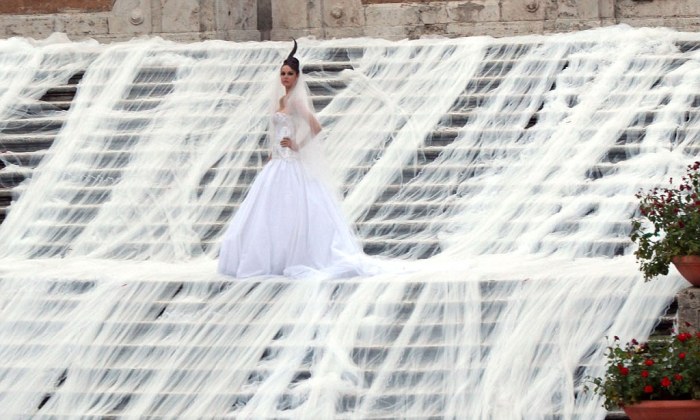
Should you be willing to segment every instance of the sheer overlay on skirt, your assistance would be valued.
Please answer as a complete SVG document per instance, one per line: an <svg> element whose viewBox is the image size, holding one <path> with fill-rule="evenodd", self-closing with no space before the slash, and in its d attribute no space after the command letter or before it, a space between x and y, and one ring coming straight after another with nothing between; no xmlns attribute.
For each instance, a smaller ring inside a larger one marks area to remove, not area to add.
<svg viewBox="0 0 700 420"><path fill-rule="evenodd" d="M224 234L219 259L219 272L239 278L268 275L283 275L293 277L301 277L316 273L334 277L340 277L367 274L368 268L363 266L364 255L332 192L305 167L296 151L278 145L283 137L292 137L294 133L293 121L285 113L277 112L273 117L274 134L271 150L271 159L255 179L248 193Z"/></svg>

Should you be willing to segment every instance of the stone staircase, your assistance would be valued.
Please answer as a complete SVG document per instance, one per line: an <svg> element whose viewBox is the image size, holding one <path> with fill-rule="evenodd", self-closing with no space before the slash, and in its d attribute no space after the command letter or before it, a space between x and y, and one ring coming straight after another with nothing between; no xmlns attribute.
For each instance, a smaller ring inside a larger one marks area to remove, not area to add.
<svg viewBox="0 0 700 420"><path fill-rule="evenodd" d="M0 398L19 399L31 394L37 402L35 406L22 412L8 412L9 418L72 419L89 413L66 409L66 399L110 400L110 404L97 411L90 410L90 418L115 419L130 415L151 419L173 418L166 412L152 407L164 407L194 398L190 388L177 386L178 381L205 375L233 375L243 379L243 388L250 387L251 391L213 391L221 410L210 418L241 418L235 410L251 402L256 385L275 373L274 361L285 351L303 345L305 356L293 373L292 384L300 385L314 376L312 361L323 356L327 349L322 339L303 344L289 341L287 334L299 326L299 320L291 320L268 326L271 336L256 365L241 371L227 371L220 360L245 351L249 343L221 340L205 349L176 338L158 341L151 337L181 337L200 332L203 320L179 319L167 314L194 312L210 304L232 287L232 282L214 282L196 285L209 291L209 296L196 301L187 291L191 284L164 281L159 294L154 300L134 300L119 309L124 312L100 321L100 329L115 334L114 341L52 345L41 338L63 330L73 319L69 316L44 313L33 318L5 320L0 326L3 335L2 352L6 354L22 354L20 358L0 363L0 377L20 377L37 374L36 359L43 353L55 351L61 354L74 348L95 355L105 354L108 362L87 358L72 366L41 373L55 379L32 389L13 387L0 389ZM430 375L449 377L455 369L444 364L443 357L456 347L465 348L463 343L444 343L445 332L462 324L429 320L414 331L408 324L411 318L438 308L465 311L469 305L481 305L482 318L478 324L484 342L471 344L482 354L493 348L490 337L499 322L498 315L512 297L496 293L496 281L479 283L479 293L485 297L482 302L462 301L428 303L426 307L420 302L430 288L441 287L423 283L405 284L406 292L399 301L371 303L374 313L391 313L391 317L378 317L360 328L358 333L365 337L365 344L357 344L348 356L358 369L359 381L369 388L375 380L392 385L371 406L374 411L390 410L397 405L423 404L425 411L411 410L400 417L413 419L442 418L440 407L448 406L451 396L448 392L412 390L411 385ZM86 303L95 283L86 281L56 280L50 285L51 295L25 303L29 305L61 308L65 313ZM194 361L176 369L178 380L155 394L141 389L139 385L159 375L173 374L170 366L163 366L163 357L174 354L200 354L204 353L214 360L206 363ZM401 357L417 359L419 364L387 373L382 366L389 358L396 357L394 346L408 331L424 337L422 341L400 346ZM362 392L348 392L336 401L337 418L356 418L356 412L368 397ZM225 338L254 324L220 319L205 321L209 332ZM303 393L291 390L279 396L277 404L279 410L292 409L305 400ZM668 335L675 318L675 304L660 319L655 334ZM273 304L242 299L230 304L250 306L252 312L273 308ZM361 282L341 281L328 286L337 290L358 290ZM153 402L147 416L132 407L142 398L150 398ZM333 302L332 312L342 311L352 302L340 300ZM605 417L609 420L627 418L622 411L613 411ZM389 419L396 416L371 414L362 418ZM51 407L57 397L62 400L62 409ZM541 413L547 418L563 418L557 413ZM130 311L140 313L139 320L126 316ZM320 331L327 325L321 320L313 326ZM198 395L205 396L210 392L204 387ZM289 285L282 282L276 286L283 288ZM39 336L27 333L40 330ZM7 330L11 321L14 331ZM87 329L92 323L83 321ZM177 418L197 418L184 415Z"/></svg>
<svg viewBox="0 0 700 420"><path fill-rule="evenodd" d="M459 134L459 129L480 113L479 106L493 97L494 91L512 68L516 60L484 61L476 77L467 88L470 93L461 95L417 151L414 164L405 166L396 184L386 186L382 195L356 225L363 239L365 251L369 254L400 255L419 245L403 235L429 223L434 212L449 211L450 203L425 201L394 201L394 196L408 181L419 173L434 170L430 165ZM63 124L65 117L61 112L69 109L83 74L78 72L66 85L53 87L46 92L39 102L20 110L18 118L0 122L0 223L4 220L10 203L22 194L21 182L32 176L33 170L50 150L50 145ZM127 96L118 103L117 109L132 111L133 116L119 117L122 125L132 130L148 122L137 113L157 106L173 89L174 70L159 68L145 68L136 78ZM644 137L646 128L654 120L655 112L640 112L632 124L621 133L617 145L609 149L604 160L588 169L589 180L597 180L615 172L619 163L641 152L637 143ZM358 55L356 51L340 50L333 56L337 61L304 67L304 71L311 75L323 75L317 80L309 81L316 110L321 111L345 85L338 73L353 66L347 54ZM255 157L243 171L243 183L222 187L233 191L233 202L212 204L221 208L220 218L208 222L203 228L208 230L199 244L206 249L215 244L220 233L244 196L250 182L261 168L261 162L266 158L266 150L260 149L255 153ZM392 229L390 233L386 232L387 223L371 220L381 208L388 216L410 212L414 218L404 224L408 229ZM622 255L629 244L626 235L622 234L597 245L605 255ZM475 191L482 187L477 183L470 184L469 178L487 169L490 165L475 165L465 168L457 166L454 171L464 171L462 186ZM121 150L131 137L126 132L121 138L117 135L113 140L114 150L103 157L126 156L131 152ZM80 223L55 227L68 242L85 228ZM65 210L88 215L98 212L101 200L89 205L75 204ZM119 180L123 174L122 169L94 169L94 177ZM686 112L686 120L697 118L700 113L700 91ZM110 199L109 188L91 188L83 194L104 200ZM531 133L538 129L538 121L545 116L541 110L531 115L525 130ZM42 253L51 248L54 255L61 255L69 244L52 242L41 247ZM420 257L428 257L441 251L436 237L428 240L426 251ZM220 171L230 169L213 166L202 179L203 186ZM455 190L455 185L409 185L418 190L425 188ZM628 223L627 219L610 222L621 232L626 232ZM499 131L505 135L519 132L522 127L505 127ZM362 165L353 169L353 173L365 174L372 165ZM698 146L690 146L686 151L690 156L699 154ZM691 43L681 43L681 50L691 50L698 47ZM472 151L476 154L489 150L486 144ZM679 133L700 128L678 128ZM14 168L3 168L7 163L15 164ZM560 66L565 67L567 63L563 59ZM568 224L563 230L571 228Z"/></svg>
<svg viewBox="0 0 700 420"><path fill-rule="evenodd" d="M198 296L189 293L194 285L164 280L157 295L148 300L128 302L135 311L146 309L138 321L107 316L102 328L123 333L122 341L88 344L94 353L107 352L113 355L108 365L87 363L52 373L57 379L44 387L29 389L0 388L0 396L40 395L35 406L14 416L52 419L75 418L86 413L57 411L53 406L57 394L62 399L88 397L98 401L103 396L117 402L90 414L95 418L108 419L135 414L132 405L142 397L139 382L164 372L158 355L192 351L187 342L151 343L142 337L163 336L177 332L185 336L201 326L201 322L173 319L167 314L192 311L210 304L233 287L233 282L225 281L196 285L209 292ZM440 354L450 351L451 344L441 341L446 322L429 321L420 325L426 341L404 346L402 351L424 361L422 366L391 372L387 378L379 367L391 353L393 343L405 332L407 320L423 311L421 299L430 287L424 283L406 284L406 293L396 299L373 304L374 312L392 312L393 318L366 326L365 337L380 329L385 342L369 339L366 345L356 345L350 357L360 370L363 383L371 385L375 379L403 385L372 403L378 410L421 400L428 409L404 414L406 418L441 418L441 413L435 407L448 405L449 394L439 392L429 396L411 392L410 384L428 373L450 375L451 367L433 364ZM38 103L23 111L22 117L0 123L0 222L4 220L11 202L22 195L25 181L47 153L64 120L61 111L68 111L83 75L79 72L65 85L49 89ZM426 169L458 135L458 129L477 114L479 105L488 100L514 61L485 62L471 86L478 93L461 96L416 154L416 163L403 169L403 179L409 179ZM41 330L46 336L61 330L72 320L54 316L48 311L29 318L0 321L0 354L23 354L22 359L0 364L0 378L35 374L33 357L44 352L49 344L38 337L28 336L26 332ZM357 223L367 254L399 253L417 245L398 228L385 235L382 224L371 220L377 211L389 205L398 214L411 210L415 216L411 228L427 224L432 213L445 210L447 204L439 202L398 202L391 200L402 186L398 183L387 187L370 212ZM118 105L125 110L140 110L155 106L173 89L168 78L171 73L157 69L152 72L145 70L138 76L129 93ZM637 144L654 118L653 113L643 113L621 134L617 145L609 150L604 161L589 169L590 179L600 179L616 170L616 164L640 152ZM42 308L57 308L66 313L86 303L85 295L96 286L92 281L46 280L49 295L26 304ZM336 74L351 66L347 51L335 55L337 62L305 67L305 73L323 75L323 82L310 82L316 109L322 110L345 84ZM258 363L248 371L234 372L252 386L273 373L264 363L296 343L285 343L285 332L298 326L297 320L290 319L286 323L272 326L273 333ZM479 329L486 340L497 324L499 309L511 296L489 296L494 282L484 281L479 284L482 317ZM202 245L206 248L213 245L249 187L245 184L227 186L234 192L234 201L222 205L220 217L207 223ZM249 402L254 394L247 392L218 393L215 397L224 412L233 410L233 414L217 414L215 418L237 418L235 409ZM292 379L293 383L300 384L312 377L310 361L322 353L322 346L312 344ZM364 402L364 396L348 393L337 402L339 418L354 418L353 414ZM188 390L174 387L154 395L154 407L192 398ZM622 255L629 245L624 235L605 239L609 255ZM248 325L229 322L216 322L207 324L224 337ZM278 400L278 409L293 409L304 398L290 390ZM658 321L657 334L667 334L673 322L675 308L673 304ZM77 224L52 227L68 241L80 233L85 226ZM195 377L203 372L209 373L221 367L199 365L195 368L181 368L182 376ZM101 379L88 390L72 383L75 377L101 375ZM439 309L449 305L463 311L472 301L445 302L437 301L427 304ZM62 255L67 245L60 243L38 245L54 255ZM256 158L243 173L249 183L262 166ZM360 288L360 282L340 281L326 287L348 290ZM67 211L86 213L98 211L98 204L70 206ZM700 94L699 90L690 109L686 110L688 120L700 113ZM211 352L229 353L244 342L210 347ZM109 188L95 188L82 194L109 199ZM128 375L135 376L132 384L117 389L111 384ZM422 256L426 258L441 251L436 237ZM536 130L542 112L535 112L524 129ZM268 304L244 299L236 303L260 310ZM332 311L341 311L350 301L333 301ZM627 220L615 220L616 230L626 232ZM169 418L155 409L145 419ZM608 419L626 419L622 412L608 413ZM682 51L700 48L700 44L683 43ZM542 413L547 418L561 418L560 413ZM114 173L95 175L121 177L119 171L110 169ZM144 355L136 364L133 357L137 353ZM115 153L119 154L119 139L115 139ZM222 169L211 167L208 177ZM356 172L368 171L370 167L357 167ZM129 125L139 124L136 115ZM480 169L466 168L472 175ZM698 150L688 150L689 154L696 155ZM369 416L365 418L392 418L379 416ZM17 166L5 167L5 161ZM486 342L474 345L489 347ZM266 151L256 153L264 158ZM131 309L121 307L124 314Z"/></svg>

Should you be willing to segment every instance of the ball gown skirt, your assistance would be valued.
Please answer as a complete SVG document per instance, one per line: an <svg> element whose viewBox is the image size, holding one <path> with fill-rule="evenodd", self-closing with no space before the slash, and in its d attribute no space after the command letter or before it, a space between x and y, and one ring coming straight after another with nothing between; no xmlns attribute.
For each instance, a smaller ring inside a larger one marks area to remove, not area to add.
<svg viewBox="0 0 700 420"><path fill-rule="evenodd" d="M360 259L364 256L355 237L332 194L321 181L315 179L293 152L292 157L271 159L258 175L224 235L219 258L219 272L239 278L269 275L283 275L291 277L301 277L318 274L334 277L345 277L364 273Z"/></svg>

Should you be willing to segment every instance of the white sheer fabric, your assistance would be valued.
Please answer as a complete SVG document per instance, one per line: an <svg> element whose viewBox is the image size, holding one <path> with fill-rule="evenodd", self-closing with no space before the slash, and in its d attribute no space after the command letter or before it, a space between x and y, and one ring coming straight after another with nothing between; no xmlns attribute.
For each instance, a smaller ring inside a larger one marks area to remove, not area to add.
<svg viewBox="0 0 700 420"><path fill-rule="evenodd" d="M320 145L313 135L312 124L315 120L308 104L305 82L300 78L297 85L287 97L285 112L276 111L272 117L270 149L271 158L256 179L230 224L223 238L219 259L219 272L240 278L269 275L282 275L296 277L319 274L336 277L364 274L366 270L363 266L364 255L353 232L343 216L338 202L328 183L323 180L320 171L321 166ZM298 151L280 146L280 141L285 137L290 137L299 147Z"/></svg>

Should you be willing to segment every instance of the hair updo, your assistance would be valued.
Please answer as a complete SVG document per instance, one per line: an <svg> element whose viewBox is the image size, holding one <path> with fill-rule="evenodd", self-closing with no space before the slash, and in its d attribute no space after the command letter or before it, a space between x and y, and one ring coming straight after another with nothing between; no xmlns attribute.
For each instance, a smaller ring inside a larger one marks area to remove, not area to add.
<svg viewBox="0 0 700 420"><path fill-rule="evenodd" d="M293 55L296 53L297 49L297 43L295 39L293 39L294 43L293 49L292 50L288 56L283 62L282 66L286 65L290 67L297 75L300 73L300 65L299 60Z"/></svg>

